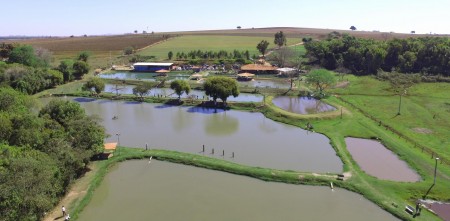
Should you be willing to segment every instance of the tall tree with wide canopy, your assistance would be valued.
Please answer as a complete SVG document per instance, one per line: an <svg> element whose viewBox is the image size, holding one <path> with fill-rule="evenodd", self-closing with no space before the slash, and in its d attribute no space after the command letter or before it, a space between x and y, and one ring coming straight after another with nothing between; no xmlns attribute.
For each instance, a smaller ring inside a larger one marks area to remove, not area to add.
<svg viewBox="0 0 450 221"><path fill-rule="evenodd" d="M73 75L77 78L81 79L83 75L87 74L89 72L90 68L88 64L89 63L87 63L83 61L76 61L73 65Z"/></svg>
<svg viewBox="0 0 450 221"><path fill-rule="evenodd" d="M335 84L336 80L332 73L329 71L325 69L316 69L311 71L307 76L306 74L306 82L311 85L312 85L317 89L315 90L319 90L319 93L322 94L325 89Z"/></svg>
<svg viewBox="0 0 450 221"><path fill-rule="evenodd" d="M171 82L170 86L171 90L172 88L178 96L179 101L180 100L183 93L189 94L191 89L189 83L187 81L183 80L175 80Z"/></svg>
<svg viewBox="0 0 450 221"><path fill-rule="evenodd" d="M274 44L278 45L279 49L281 46L285 46L287 42L285 34L281 31L279 32L277 32L274 37L275 37L274 40Z"/></svg>
<svg viewBox="0 0 450 221"><path fill-rule="evenodd" d="M83 89L89 91L95 91L95 92L97 95L101 93L105 88L105 83L101 78L95 77L90 79L83 85Z"/></svg>
<svg viewBox="0 0 450 221"><path fill-rule="evenodd" d="M213 77L207 78L204 84L204 86L205 94L213 98L215 105L216 103L217 98L219 98L223 101L225 106L226 106L226 102L228 97L232 95L233 97L237 97L240 93L238 87L237 81L233 79L226 77L219 76L217 77Z"/></svg>
<svg viewBox="0 0 450 221"><path fill-rule="evenodd" d="M264 58L265 56L265 54L269 44L270 43L265 40L263 40L259 43L258 43L257 47L256 47L260 53L261 53Z"/></svg>
<svg viewBox="0 0 450 221"><path fill-rule="evenodd" d="M148 95L153 87L155 87L155 84L151 82L143 82L142 84L138 85L132 89L134 95L138 96L141 101L145 100L144 99L144 96Z"/></svg>

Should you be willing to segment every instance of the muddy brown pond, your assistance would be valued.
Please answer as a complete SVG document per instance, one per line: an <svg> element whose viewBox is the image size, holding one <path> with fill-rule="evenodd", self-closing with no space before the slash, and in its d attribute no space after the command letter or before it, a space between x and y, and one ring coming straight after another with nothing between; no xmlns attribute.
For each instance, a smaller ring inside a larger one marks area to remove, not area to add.
<svg viewBox="0 0 450 221"><path fill-rule="evenodd" d="M420 180L420 176L414 171L403 161L399 159L397 155L396 155L385 147L380 142L372 140L349 137L345 139L348 150L361 169L365 171L368 174L384 180L400 181L407 182L415 182Z"/></svg>
<svg viewBox="0 0 450 221"><path fill-rule="evenodd" d="M79 216L79 220L105 220L112 221L135 220L245 220L311 220L382 221L399 220L357 194L337 188L333 191L328 187L306 186L260 181L252 178L188 166L153 160L149 164L147 160L134 160L121 163L112 168L95 192L91 201Z"/></svg>

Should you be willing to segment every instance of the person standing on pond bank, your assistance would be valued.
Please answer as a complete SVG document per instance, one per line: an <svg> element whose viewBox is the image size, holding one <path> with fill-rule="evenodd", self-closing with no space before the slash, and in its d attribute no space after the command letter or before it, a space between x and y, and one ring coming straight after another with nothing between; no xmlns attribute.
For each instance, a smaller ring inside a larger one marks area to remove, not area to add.
<svg viewBox="0 0 450 221"><path fill-rule="evenodd" d="M62 206L62 210L63 218L66 214L66 210L64 206Z"/></svg>

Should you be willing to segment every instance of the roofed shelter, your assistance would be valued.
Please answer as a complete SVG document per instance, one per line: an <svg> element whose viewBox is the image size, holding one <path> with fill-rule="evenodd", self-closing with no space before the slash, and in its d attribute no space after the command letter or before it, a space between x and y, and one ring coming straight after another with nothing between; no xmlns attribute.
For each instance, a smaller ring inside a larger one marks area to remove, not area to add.
<svg viewBox="0 0 450 221"><path fill-rule="evenodd" d="M170 71L171 70L160 69L162 70L155 71L157 74L157 76L167 76Z"/></svg>
<svg viewBox="0 0 450 221"><path fill-rule="evenodd" d="M241 66L241 71L242 71L254 74L275 74L277 69L276 67L268 66L269 65L253 64L249 64Z"/></svg>
<svg viewBox="0 0 450 221"><path fill-rule="evenodd" d="M237 74L237 80L248 81L253 80L253 77L256 75L251 73L246 72L244 73Z"/></svg>
<svg viewBox="0 0 450 221"><path fill-rule="evenodd" d="M155 72L161 70L166 70L170 71L172 69L173 63L157 63L143 62L133 63L133 71L142 72Z"/></svg>
<svg viewBox="0 0 450 221"><path fill-rule="evenodd" d="M117 143L105 143L104 145L104 149L103 153L100 154L100 158L105 159L107 159L113 156L113 154L115 151L117 147Z"/></svg>

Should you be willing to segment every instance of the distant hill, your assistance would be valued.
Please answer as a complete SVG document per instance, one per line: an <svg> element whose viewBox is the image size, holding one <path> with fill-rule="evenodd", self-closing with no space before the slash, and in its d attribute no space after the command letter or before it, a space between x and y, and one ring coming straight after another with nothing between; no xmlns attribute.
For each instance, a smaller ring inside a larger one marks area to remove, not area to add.
<svg viewBox="0 0 450 221"><path fill-rule="evenodd" d="M214 30L191 31L177 32L166 32L166 34L196 35L221 35L244 36L259 36L272 37L277 32L282 31L289 37L311 37L317 39L323 39L327 37L328 33L335 31L342 33L346 33L356 37L376 39L377 40L385 40L395 38L421 37L428 36L444 36L449 37L450 35L440 35L418 34L396 33L389 32L369 31L353 31L349 30L327 29L306 28L290 27L269 27L265 28L258 28L236 29Z"/></svg>

